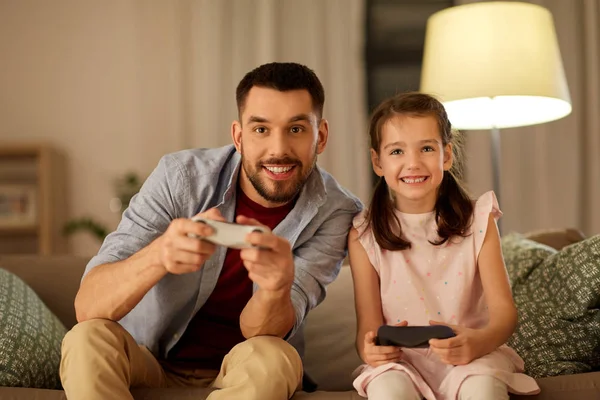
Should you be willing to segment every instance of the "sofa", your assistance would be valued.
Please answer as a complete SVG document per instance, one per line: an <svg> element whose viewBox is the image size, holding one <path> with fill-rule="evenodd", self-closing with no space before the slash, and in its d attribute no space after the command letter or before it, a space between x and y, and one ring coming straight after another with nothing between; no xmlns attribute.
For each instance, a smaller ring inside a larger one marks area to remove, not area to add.
<svg viewBox="0 0 600 400"><path fill-rule="evenodd" d="M326 300L308 315L304 332L306 345L304 359L306 373L318 386L315 392L297 392L293 400L323 400L362 399L352 388L351 372L361 363L354 346L356 324L351 273L348 267L344 265L339 276L329 287ZM87 259L74 256L54 256L44 257L20 255L0 255L0 267L20 277L62 322L67 329L76 323L73 307L73 302ZM554 400L589 400L600 399L600 371L558 376L537 379L542 392L535 396L511 396L511 399ZM131 390L136 400L177 399L203 400L211 389L188 388L184 389L148 389L139 388ZM37 389L14 387L0 387L0 400L57 400L66 398L62 390ZM576 231L562 231L558 233L544 233L537 235L537 239L557 248L581 239Z"/></svg>

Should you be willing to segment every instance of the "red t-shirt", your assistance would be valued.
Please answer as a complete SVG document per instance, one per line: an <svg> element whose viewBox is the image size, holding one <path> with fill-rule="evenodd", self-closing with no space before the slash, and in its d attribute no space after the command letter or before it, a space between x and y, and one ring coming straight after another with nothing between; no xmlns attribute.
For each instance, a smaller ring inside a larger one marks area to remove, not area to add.
<svg viewBox="0 0 600 400"><path fill-rule="evenodd" d="M241 332L239 320L241 313L253 294L253 285L240 257L240 250L228 249L220 275L215 288L205 303L192 319L182 337L168 355L169 361L181 365L186 365L192 368L212 369L219 370L224 356L237 344L245 340ZM255 219L272 230L280 223L294 206L294 202L275 208L266 208L256 203L246 196L238 186L236 206L236 215L241 215Z"/></svg>

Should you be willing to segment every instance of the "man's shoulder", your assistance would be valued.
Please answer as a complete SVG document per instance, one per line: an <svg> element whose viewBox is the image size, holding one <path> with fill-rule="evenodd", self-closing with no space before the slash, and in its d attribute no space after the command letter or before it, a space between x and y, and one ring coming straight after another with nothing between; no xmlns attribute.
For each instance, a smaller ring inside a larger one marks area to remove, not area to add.
<svg viewBox="0 0 600 400"><path fill-rule="evenodd" d="M232 160L235 161L236 155L236 150L233 144L216 148L199 148L187 149L167 154L162 158L167 162L174 164L179 168L183 174L188 176L197 175L203 175L216 173L220 173L224 167L231 163Z"/></svg>
<svg viewBox="0 0 600 400"><path fill-rule="evenodd" d="M357 197L351 192L340 184L333 176L320 167L318 170L321 176L327 197L327 202L332 204L335 208L348 210L357 213L363 209L363 205L359 198Z"/></svg>

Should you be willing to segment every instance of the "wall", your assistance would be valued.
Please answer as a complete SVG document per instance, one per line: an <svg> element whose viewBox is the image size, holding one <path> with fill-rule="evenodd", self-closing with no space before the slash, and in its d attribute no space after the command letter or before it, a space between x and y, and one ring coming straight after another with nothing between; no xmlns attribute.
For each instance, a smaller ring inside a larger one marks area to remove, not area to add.
<svg viewBox="0 0 600 400"><path fill-rule="evenodd" d="M182 11L175 2L150 2L111 0L93 1L63 0L50 2L30 0L0 1L0 140L23 141L49 141L65 154L68 167L69 213L71 217L89 215L114 228L120 217L109 210L109 202L114 193L112 180L129 169L148 175L162 154L185 147L182 108L182 53L178 21ZM91 255L97 250L98 242L84 234L73 238L70 248L76 254Z"/></svg>
<svg viewBox="0 0 600 400"><path fill-rule="evenodd" d="M230 143L229 127L236 114L234 89L243 74L260 64L271 61L298 61L313 68L322 81L326 91L325 117L331 122L328 148L319 158L319 163L362 199L368 200L370 189L365 113L366 106L363 76L363 0L186 0L160 1L138 0L3 0L0 6L0 140L47 140L60 149L68 161L68 212L71 217L90 215L113 229L121 218L109 210L109 202L114 195L113 180L131 169L146 177L163 154L189 147L211 147ZM100 244L86 235L76 235L69 244L73 254L93 255Z"/></svg>

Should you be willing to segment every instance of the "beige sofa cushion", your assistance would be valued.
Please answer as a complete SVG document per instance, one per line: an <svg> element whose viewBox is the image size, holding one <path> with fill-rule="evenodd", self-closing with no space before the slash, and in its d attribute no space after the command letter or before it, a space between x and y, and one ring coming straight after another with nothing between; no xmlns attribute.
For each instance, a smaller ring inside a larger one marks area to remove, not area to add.
<svg viewBox="0 0 600 400"><path fill-rule="evenodd" d="M355 345L356 321L352 278L349 266L343 266L338 277L328 288L326 300L308 314L305 329L305 341L306 345L304 358L306 372L318 385L318 390L340 391L353 389L351 375L352 371L362 363L357 353Z"/></svg>

